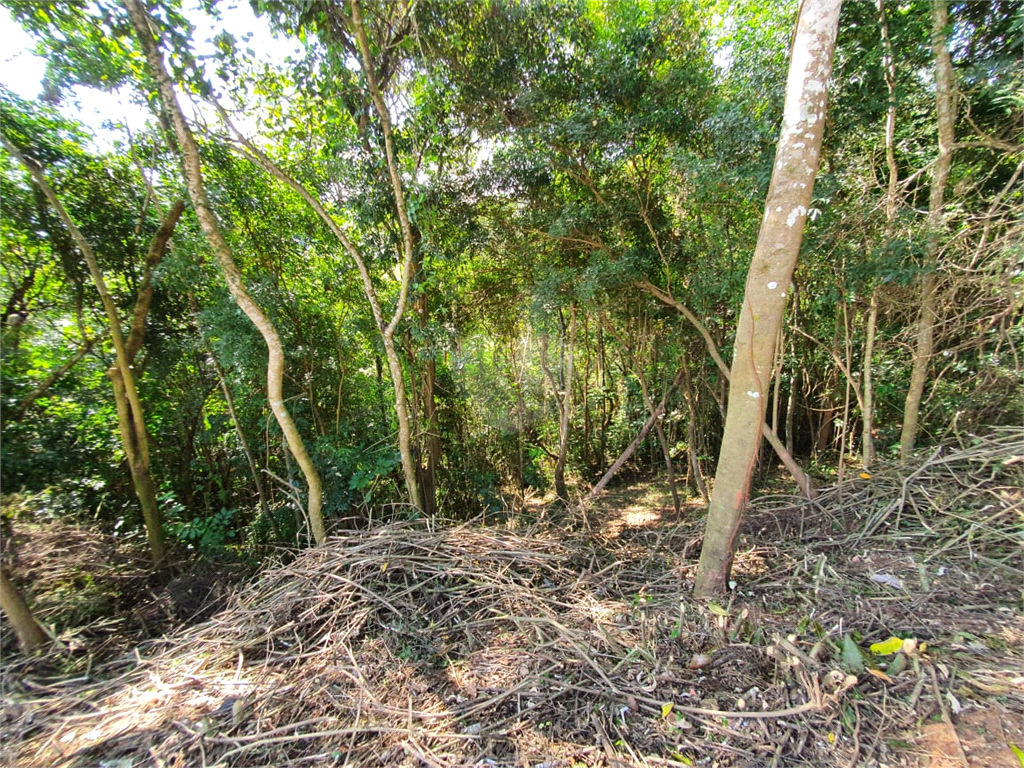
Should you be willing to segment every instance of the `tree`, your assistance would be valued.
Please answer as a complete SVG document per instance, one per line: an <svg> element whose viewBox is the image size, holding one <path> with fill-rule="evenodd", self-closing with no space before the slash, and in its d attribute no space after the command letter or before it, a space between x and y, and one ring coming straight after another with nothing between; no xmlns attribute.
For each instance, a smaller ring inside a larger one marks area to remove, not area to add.
<svg viewBox="0 0 1024 768"><path fill-rule="evenodd" d="M35 618L26 602L8 575L6 568L0 567L0 607L11 623L23 651L28 653L45 644L49 641L47 634Z"/></svg>
<svg viewBox="0 0 1024 768"><path fill-rule="evenodd" d="M108 372L114 390L120 434L143 515L147 536L154 565L160 565L166 555L160 512L157 504L156 489L150 469L149 441L133 368L134 359L142 345L146 319L152 297L151 277L153 268L163 257L167 244L184 209L181 202L173 207L152 241L146 263L146 272L137 299L129 335L124 337L120 316L92 247L73 220L49 183L41 165L22 151L5 133L2 137L4 147L29 171L34 181L71 235L84 259L105 311L115 349L115 364Z"/></svg>
<svg viewBox="0 0 1024 768"><path fill-rule="evenodd" d="M904 464L909 460L917 438L921 403L933 352L935 327L937 322L937 261L944 225L945 194L952 164L955 136L954 128L955 118L953 103L953 70L949 49L946 41L948 16L945 0L931 0L932 18L932 45L935 61L935 95L938 150L931 176L927 225L925 262L920 284L920 308L910 381L906 397L900 443L900 459Z"/></svg>
<svg viewBox="0 0 1024 768"><path fill-rule="evenodd" d="M311 532L317 544L325 542L326 534L321 513L323 483L283 400L284 352L278 332L269 318L249 294L234 259L232 251L224 237L205 191L199 148L178 102L173 83L165 67L155 26L144 5L138 0L125 0L125 6L147 60L151 74L156 81L161 101L171 120L182 157L186 185L200 224L218 260L223 275L235 301L261 333L268 347L267 390L270 406L288 444L306 479L308 490L307 510Z"/></svg>
<svg viewBox="0 0 1024 768"><path fill-rule="evenodd" d="M783 122L762 225L748 274L736 336L729 393L730 401L694 591L695 596L706 598L726 591L735 542L750 489L751 478L758 454L774 352L807 216L823 138L827 89L842 0L829 0L819 3L805 3L800 10L793 46Z"/></svg>

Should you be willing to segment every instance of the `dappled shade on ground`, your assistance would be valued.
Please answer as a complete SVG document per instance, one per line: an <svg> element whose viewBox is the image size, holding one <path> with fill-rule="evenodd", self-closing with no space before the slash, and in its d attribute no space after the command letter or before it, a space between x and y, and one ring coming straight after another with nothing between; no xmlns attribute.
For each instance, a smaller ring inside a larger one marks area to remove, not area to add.
<svg viewBox="0 0 1024 768"><path fill-rule="evenodd" d="M738 548L732 594L723 604L696 605L688 596L702 520L647 501L652 517L632 516L629 490L584 513L548 511L541 522L513 518L506 527L408 523L344 533L286 565L266 569L209 622L173 634L138 656L125 656L57 678L45 660L9 660L4 670L3 763L14 766L91 766L117 759L169 766L203 765L530 765L938 765L948 752L977 766L1003 766L1024 706L1024 634L1019 603L1023 430L1014 429L929 457L913 468L883 471L824 492L815 503L775 495L754 501ZM898 666L892 655L871 655L869 646L895 635L924 642ZM1001 723L983 752L967 729L972 718ZM57 654L66 670L86 665L81 652Z"/></svg>

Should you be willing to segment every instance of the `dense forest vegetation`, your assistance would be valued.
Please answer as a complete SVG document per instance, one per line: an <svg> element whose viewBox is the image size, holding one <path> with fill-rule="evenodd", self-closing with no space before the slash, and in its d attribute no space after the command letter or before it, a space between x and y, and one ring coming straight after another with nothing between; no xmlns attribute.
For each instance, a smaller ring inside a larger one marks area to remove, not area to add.
<svg viewBox="0 0 1024 768"><path fill-rule="evenodd" d="M197 39L193 21L200 16L220 28L221 1L139 0L55 3L2 0L48 61L37 101L0 90L2 140L2 374L0 474L7 526L52 520L86 524L147 551L153 567L166 568L200 555L260 561L285 547L308 548L388 521L503 521L521 500L541 497L566 511L641 478L666 488L675 510L711 507L696 591L707 598L725 593L746 500L767 488L802 495L919 460L940 445L1022 422L1022 24L1015 2L849 1L842 5L836 40L802 51L795 2L615 1L252 0L253 12L302 53L274 62L253 49L248 30L225 29L210 40ZM63 107L84 89L119 90L152 116L146 130L81 124ZM804 161L810 166L792 208L772 207L786 173ZM796 84L792 73L807 59L823 78ZM810 131L786 147L791 111Z"/></svg>
<svg viewBox="0 0 1024 768"><path fill-rule="evenodd" d="M709 492L728 406L728 361L771 171L783 101L793 8L784 3L718 7L684 3L360 4L258 4L278 31L303 41L305 57L268 66L227 30L216 39L216 56L195 58L189 23L174 4L137 9L161 43L139 38L123 8L8 5L50 58L44 96L37 104L3 95L3 486L6 492L46 493L50 513L94 518L127 537L146 529L154 561L163 560L167 539L197 547L323 540L325 529L363 524L373 514L467 518L498 509L507 488L553 489L566 501L601 478L653 414L660 415L626 465L632 474L662 473L674 495ZM936 32L928 3L874 6L860 1L843 10L819 176L769 375L759 386L779 446L814 475L832 478L910 453L952 432L1020 421L1020 118L1019 19L1009 3L960 4ZM61 93L78 86L129 89L154 112L152 128L98 152L87 128L60 116ZM761 456L761 476L777 464L767 444ZM196 105L190 124L180 104Z"/></svg>

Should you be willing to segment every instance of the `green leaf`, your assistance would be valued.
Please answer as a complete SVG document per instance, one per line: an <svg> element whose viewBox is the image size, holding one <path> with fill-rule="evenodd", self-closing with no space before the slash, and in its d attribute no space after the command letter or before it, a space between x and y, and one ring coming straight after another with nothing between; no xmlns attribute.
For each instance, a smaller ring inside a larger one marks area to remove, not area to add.
<svg viewBox="0 0 1024 768"><path fill-rule="evenodd" d="M884 642L874 643L870 646L871 653L877 655L891 655L900 651L903 645L903 639L896 637L892 637Z"/></svg>
<svg viewBox="0 0 1024 768"><path fill-rule="evenodd" d="M1020 764L1021 768L1024 768L1024 750L1018 747L1012 742L1008 742L1009 747L1016 757Z"/></svg>
<svg viewBox="0 0 1024 768"><path fill-rule="evenodd" d="M729 616L731 615L729 611L713 601L708 604L708 609L713 613L720 616Z"/></svg>
<svg viewBox="0 0 1024 768"><path fill-rule="evenodd" d="M854 673L864 672L865 666L862 650L850 635L845 635L843 641L842 660L844 668L849 672Z"/></svg>

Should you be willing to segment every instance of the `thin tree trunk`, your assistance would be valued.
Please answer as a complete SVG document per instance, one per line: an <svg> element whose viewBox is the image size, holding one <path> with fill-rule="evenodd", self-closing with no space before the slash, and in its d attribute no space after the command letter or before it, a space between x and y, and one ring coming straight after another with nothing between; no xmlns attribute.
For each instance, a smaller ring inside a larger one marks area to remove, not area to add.
<svg viewBox="0 0 1024 768"><path fill-rule="evenodd" d="M898 167L895 155L896 99L896 77L895 60L884 9L884 0L877 0L881 37L883 45L883 72L886 82L888 103L885 128L885 149L888 180L885 203L886 221L885 244L887 247L892 239L896 212L898 188ZM877 459L874 437L873 417L874 413L873 361L878 312L879 289L877 285L872 288L866 331L863 368L862 439L862 459L865 469L870 469Z"/></svg>
<svg viewBox="0 0 1024 768"><path fill-rule="evenodd" d="M686 401L688 410L687 435L687 449L692 475L697 489L705 505L709 502L709 495L700 462L696 434L697 418L696 395L690 380L687 360L685 354L680 358L681 371L683 375L684 397Z"/></svg>
<svg viewBox="0 0 1024 768"><path fill-rule="evenodd" d="M643 279L638 285L642 289L681 312L697 330L704 340L709 353L723 375L723 381L728 382L731 376L730 371L720 354L716 344L705 326L686 306L674 299L671 295ZM773 428L764 423L762 418L762 432L798 485L808 498L814 498L815 492L809 477L802 469L779 439ZM724 415L726 410L724 400L719 399L719 405Z"/></svg>
<svg viewBox="0 0 1024 768"><path fill-rule="evenodd" d="M950 55L946 40L947 10L946 0L931 0L932 44L935 61L936 112L938 141L938 154L933 170L930 188L927 245L920 295L920 310L910 383L906 397L900 443L901 463L906 463L911 457L919 429L920 408L934 346L934 331L937 320L937 283L936 272L941 235L944 229L943 213L945 202L945 190L950 173L955 139L953 105L953 73Z"/></svg>
<svg viewBox="0 0 1024 768"><path fill-rule="evenodd" d="M681 508L681 503L677 487L670 448L662 424L662 418L657 418L654 422L654 427L661 449L665 465L675 513L679 515ZM641 393L649 416L654 417L655 413L655 406L650 397L647 384L641 371L638 375L638 380L641 386Z"/></svg>
<svg viewBox="0 0 1024 768"><path fill-rule="evenodd" d="M694 591L695 597L708 598L725 592L732 563L734 545L749 494L750 482L762 436L773 350L786 305L785 300L796 264L820 155L825 117L825 106L841 0L824 0L801 5L791 60L783 125L761 230L749 270L736 336L727 418Z"/></svg>
<svg viewBox="0 0 1024 768"><path fill-rule="evenodd" d="M559 446L554 473L556 493L559 498L565 501L569 499L565 479L565 469L567 461L573 378L577 317L575 303L569 303L570 321L568 332L568 346L564 369L564 387L560 393L549 366L546 361L546 339L542 341L542 366L554 391L559 413Z"/></svg>
<svg viewBox="0 0 1024 768"><path fill-rule="evenodd" d="M10 622L23 652L28 653L48 643L49 637L35 618L26 602L8 575L6 568L0 568L0 607Z"/></svg>
<svg viewBox="0 0 1024 768"><path fill-rule="evenodd" d="M512 385L516 398L516 409L519 485L525 488L525 428L526 414L525 403L522 391L523 379L523 372L517 362L515 351L516 340L510 338L509 343L510 362L512 370Z"/></svg>
<svg viewBox="0 0 1024 768"><path fill-rule="evenodd" d="M641 388L641 396L650 419L655 416L655 406L650 396L650 392L644 369L644 361L639 359L633 351L631 342L616 334L609 320L607 321L608 330L620 344L624 376L630 367ZM665 465L675 512L679 514L681 507L669 443L663 427L663 420L659 418L654 420L654 427ZM651 336L647 321L645 319L643 329L638 335L642 342L645 358L649 354ZM663 398L667 403L668 382L665 383ZM658 357L654 354L654 365Z"/></svg>
<svg viewBox="0 0 1024 768"><path fill-rule="evenodd" d="M669 397L680 385L684 374L682 369L677 375L670 389L659 403L638 434L622 453L588 494L587 498L592 499L600 494L621 468L643 442L657 421L662 417Z"/></svg>
<svg viewBox="0 0 1024 768"><path fill-rule="evenodd" d="M869 469L876 463L876 454L873 436L874 393L873 388L873 359L878 310L878 289L876 286L872 291L865 336L863 371L862 443L863 455L862 460L865 469Z"/></svg>
<svg viewBox="0 0 1024 768"><path fill-rule="evenodd" d="M795 415L796 409L796 396L798 381L798 371L795 366L790 377L789 391L787 399L786 424L786 447L788 452L792 454L794 450Z"/></svg>
<svg viewBox="0 0 1024 768"><path fill-rule="evenodd" d="M9 420L14 421L20 421L28 410L38 398L44 395L56 382L76 365L91 349L94 342L88 339L76 352L73 356L60 367L54 371L42 382L21 399L15 408L13 413Z"/></svg>
<svg viewBox="0 0 1024 768"><path fill-rule="evenodd" d="M437 473L441 460L442 450L436 400L436 366L435 349L430 349L422 364L421 381L419 392L422 416L425 465L421 465L417 461L417 468L421 470L419 478L419 488L424 514L429 517L435 514L437 507ZM428 334L430 305L428 289L421 279L420 291L415 306L422 338L427 338ZM422 277L423 269L422 260L414 253L413 273ZM414 228L414 242L419 243L421 236L419 230ZM414 353L408 359L415 360Z"/></svg>
<svg viewBox="0 0 1024 768"><path fill-rule="evenodd" d="M264 482L253 453L246 438L234 406L234 400L222 369L218 361L211 356L212 361L219 381L229 415L246 458L257 490L260 504L261 513L270 525L275 537L279 537L276 523L271 513Z"/></svg>
<svg viewBox="0 0 1024 768"><path fill-rule="evenodd" d="M218 103L212 102L224 122L248 152L248 157L271 175L292 187L313 209L340 242L355 264L383 344L394 391L395 412L398 429L399 449L404 477L410 502L416 509L422 510L422 506L414 456L410 410L401 363L394 341L394 336L403 317L408 299L413 271L412 262L414 251L412 233L405 207L404 195L394 158L390 120L370 63L368 79L384 132L388 168L396 198L396 209L402 226L404 257L397 303L390 321L385 321L376 289L368 268L357 246L319 201L297 180L288 174L236 128L225 110ZM362 18L357 6L353 6L353 19L357 22L357 37L362 29ZM360 47L366 43L364 30ZM367 47L364 65L369 52Z"/></svg>
<svg viewBox="0 0 1024 768"><path fill-rule="evenodd" d="M259 330L268 348L267 387L269 404L292 453L304 474L308 488L308 513L311 530L317 544L323 543L326 537L321 511L322 501L322 484L319 474L285 405L283 395L284 355L282 343L273 323L248 293L230 247L225 239L206 195L198 146L181 110L172 81L165 68L162 53L145 6L140 0L125 0L125 5L148 61L151 72L156 81L164 108L170 116L182 157L186 185L202 229L217 259L230 291L237 304Z"/></svg>
<svg viewBox="0 0 1024 768"><path fill-rule="evenodd" d="M24 165L70 234L86 262L93 282L100 296L108 321L115 350L115 365L107 372L112 381L119 420L119 430L141 508L149 546L154 565L159 565L165 557L165 547L159 510L150 470L148 438L132 366L132 357L122 331L119 313L107 286L92 247L74 222L48 182L42 169L36 162L27 158L5 135L2 140L5 148ZM175 216L170 225L170 231L177 220ZM138 336L141 347L141 329Z"/></svg>

